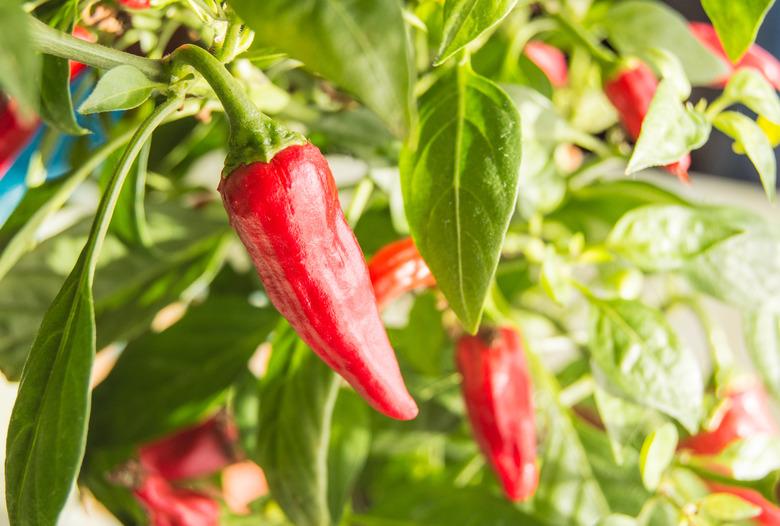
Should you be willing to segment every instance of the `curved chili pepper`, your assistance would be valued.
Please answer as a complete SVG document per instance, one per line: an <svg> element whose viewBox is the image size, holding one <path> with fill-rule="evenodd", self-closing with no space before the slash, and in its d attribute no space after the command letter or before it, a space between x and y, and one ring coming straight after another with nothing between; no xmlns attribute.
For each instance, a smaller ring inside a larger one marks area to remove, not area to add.
<svg viewBox="0 0 780 526"><path fill-rule="evenodd" d="M713 26L707 23L699 22L690 22L689 27L694 36L703 44L720 57L729 65L731 71L723 77L712 83L716 87L722 87L727 82L734 71L744 67L751 67L761 72L764 76L776 89L780 90L780 62L770 53L757 44L753 44L736 64L732 65Z"/></svg>
<svg viewBox="0 0 780 526"><path fill-rule="evenodd" d="M700 455L717 455L734 441L761 434L772 435L780 435L780 430L772 414L767 393L760 383L755 383L746 388L733 391L727 395L728 406L716 429L710 431L706 431L690 437L681 442L681 448L688 449Z"/></svg>
<svg viewBox="0 0 780 526"><path fill-rule="evenodd" d="M523 500L533 495L538 485L538 472L536 464L536 436L532 384L519 334L511 328L500 328L495 330L461 338L457 345L456 361L463 378L462 388L465 403L475 439L497 474L508 498L514 501Z"/></svg>
<svg viewBox="0 0 780 526"><path fill-rule="evenodd" d="M621 122L632 140L636 141L641 133L642 123L647 113L658 85L657 77L648 66L640 61L634 60L622 68L605 83L604 90L609 100L618 111ZM688 182L688 169L690 165L690 155L686 154L679 161L669 164L665 168L684 182Z"/></svg>
<svg viewBox="0 0 780 526"><path fill-rule="evenodd" d="M147 473L157 474L170 481L174 481L209 476L235 461L234 443L237 439L237 430L232 424L218 417L214 417L202 423L140 447L139 460Z"/></svg>
<svg viewBox="0 0 780 526"><path fill-rule="evenodd" d="M542 41L532 40L527 43L524 49L524 54L546 75L553 87L561 87L567 84L568 80L568 70L566 58L561 50Z"/></svg>
<svg viewBox="0 0 780 526"><path fill-rule="evenodd" d="M219 505L215 500L199 492L187 489L172 487L169 482L159 475L148 475L144 480L140 487L134 490L134 494L146 510L149 515L151 526L217 526L219 522Z"/></svg>
<svg viewBox="0 0 780 526"><path fill-rule="evenodd" d="M340 206L335 183L326 159L313 144L290 145L274 155L270 163L257 162L241 165L224 175L218 187L231 222L252 258L271 301L306 343L333 369L344 378L374 407L388 416L403 420L415 418L418 409L403 383L398 364L379 315L365 260L353 233L347 224Z"/></svg>
<svg viewBox="0 0 780 526"><path fill-rule="evenodd" d="M368 264L368 268L378 306L380 310L389 303L406 293L418 288L435 286L435 280L428 267L416 248L411 236L388 244L377 251Z"/></svg>
<svg viewBox="0 0 780 526"><path fill-rule="evenodd" d="M724 493L728 493L737 496L761 509L761 514L751 519L765 526L780 526L780 507L767 500L762 494L757 491L748 488L724 485L711 482L707 484L713 492Z"/></svg>

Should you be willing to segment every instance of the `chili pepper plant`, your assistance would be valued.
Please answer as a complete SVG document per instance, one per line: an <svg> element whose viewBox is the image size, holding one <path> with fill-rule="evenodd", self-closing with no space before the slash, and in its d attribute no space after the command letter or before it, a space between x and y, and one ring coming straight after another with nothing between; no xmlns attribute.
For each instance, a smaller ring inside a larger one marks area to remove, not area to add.
<svg viewBox="0 0 780 526"><path fill-rule="evenodd" d="M765 215L711 192L689 156L718 132L755 166L754 194L774 202L776 183L775 147L780 141L780 62L754 40L772 1L701 0L706 20L690 21L661 1L643 0L36 0L0 0L0 370L16 392L5 447L5 501L10 525L54 526L82 502L121 523L159 526L266 525L550 525L651 526L778 525L780 353L780 233L776 210Z"/></svg>

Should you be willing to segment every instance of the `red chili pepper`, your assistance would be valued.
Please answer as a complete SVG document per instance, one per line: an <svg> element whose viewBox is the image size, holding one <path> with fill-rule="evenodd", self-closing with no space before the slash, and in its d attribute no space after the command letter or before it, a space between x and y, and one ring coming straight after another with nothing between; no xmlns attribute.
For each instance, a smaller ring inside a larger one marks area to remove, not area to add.
<svg viewBox="0 0 780 526"><path fill-rule="evenodd" d="M475 439L497 474L508 498L514 501L523 500L533 495L538 484L538 472L536 464L536 436L532 384L519 334L511 328L501 328L488 332L482 332L476 336L464 336L458 341L456 361L463 378L462 388L466 407Z"/></svg>
<svg viewBox="0 0 780 526"><path fill-rule="evenodd" d="M119 0L119 3L125 7L131 9L136 9L140 10L150 8L151 4L150 0Z"/></svg>
<svg viewBox="0 0 780 526"><path fill-rule="evenodd" d="M737 496L761 509L761 514L751 519L765 526L780 526L780 507L767 500L760 492L747 488L725 485L709 482L708 485L713 492L724 493L728 493Z"/></svg>
<svg viewBox="0 0 780 526"><path fill-rule="evenodd" d="M236 460L233 445L237 439L237 432L234 426L220 418L214 417L200 424L141 447L139 454L140 461L147 473L158 474L167 480L174 481L208 476L219 471Z"/></svg>
<svg viewBox="0 0 780 526"><path fill-rule="evenodd" d="M541 41L533 40L527 43L524 49L524 54L546 75L553 87L561 87L567 84L568 78L568 69L565 55L557 48Z"/></svg>
<svg viewBox="0 0 780 526"><path fill-rule="evenodd" d="M643 121L649 108L658 85L658 81L651 69L640 61L632 61L628 66L621 69L605 83L604 89L608 98L618 111L622 124L631 138L636 141L640 134ZM683 182L688 182L688 169L690 165L690 157L687 153L680 160L665 167L670 173L675 175Z"/></svg>
<svg viewBox="0 0 780 526"><path fill-rule="evenodd" d="M389 303L406 293L418 288L435 286L435 280L428 267L416 248L411 236L388 244L378 251L372 258L368 266L369 274L373 285L375 297L380 310Z"/></svg>
<svg viewBox="0 0 780 526"><path fill-rule="evenodd" d="M172 487L169 482L159 475L150 475L145 477L141 486L134 491L134 495L142 504L149 515L151 526L219 526L219 505L215 500L199 492L187 489Z"/></svg>
<svg viewBox="0 0 780 526"><path fill-rule="evenodd" d="M736 64L732 65L713 26L707 23L699 22L690 22L689 27L695 37L712 51L724 60L730 67L731 71L722 78L717 80L713 85L721 88L728 80L733 71L745 67L751 67L761 72L764 76L776 89L780 90L780 62L770 53L757 44L753 44Z"/></svg>
<svg viewBox="0 0 780 526"><path fill-rule="evenodd" d="M761 434L776 435L780 434L777 422L773 418L767 394L760 383L756 383L746 388L732 392L727 395L728 406L716 429L689 437L681 442L681 448L689 449L700 455L716 455L722 451L734 441Z"/></svg>
<svg viewBox="0 0 780 526"><path fill-rule="evenodd" d="M270 163L254 162L239 166L224 175L219 187L230 220L253 260L271 301L306 343L333 369L350 383L373 407L391 417L404 420L414 418L419 410L405 387L398 364L379 315L364 256L342 213L334 180L326 160L315 146L308 144L288 146L274 155Z"/></svg>
<svg viewBox="0 0 780 526"><path fill-rule="evenodd" d="M84 27L76 25L73 29L72 34L75 37L90 42L96 42L96 37L86 29ZM70 76L71 80L78 76L83 71L88 67L80 62L70 61Z"/></svg>

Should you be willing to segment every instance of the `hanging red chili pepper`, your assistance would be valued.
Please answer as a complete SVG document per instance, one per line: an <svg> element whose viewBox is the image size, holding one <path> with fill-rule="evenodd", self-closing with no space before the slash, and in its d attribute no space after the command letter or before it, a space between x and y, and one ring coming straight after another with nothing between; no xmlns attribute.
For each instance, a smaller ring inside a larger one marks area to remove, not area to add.
<svg viewBox="0 0 780 526"><path fill-rule="evenodd" d="M690 22L689 27L695 37L729 65L730 71L722 78L717 80L713 85L720 88L727 82L734 71L746 67L751 67L761 72L764 76L776 89L780 90L780 62L770 53L757 44L753 44L736 64L731 63L714 28L711 24L700 22Z"/></svg>
<svg viewBox="0 0 780 526"><path fill-rule="evenodd" d="M527 43L524 49L524 53L538 68L544 72L553 87L561 87L567 84L568 80L568 70L566 58L561 50L544 42L536 40L532 40Z"/></svg>
<svg viewBox="0 0 780 526"><path fill-rule="evenodd" d="M767 500L762 494L757 491L748 488L724 485L711 482L707 484L713 492L732 494L741 498L761 509L760 514L752 519L758 523L765 526L780 526L780 507Z"/></svg>
<svg viewBox="0 0 780 526"><path fill-rule="evenodd" d="M504 327L488 331L482 331L476 336L464 336L457 343L456 364L463 377L462 390L467 411L475 439L497 474L507 497L514 501L524 500L533 495L538 484L538 472L536 464L536 434L532 384L520 336L514 329Z"/></svg>
<svg viewBox="0 0 780 526"><path fill-rule="evenodd" d="M366 263L359 245L342 212L335 183L327 161L318 149L301 136L286 129L260 112L238 83L216 59L202 48L185 44L172 55L173 65L194 67L210 84L222 103L230 124L229 149L219 188L230 222L242 241L253 261L271 302L315 353L348 382L375 408L388 416L403 420L415 418L418 409L404 384L396 358L379 315Z"/></svg>
<svg viewBox="0 0 780 526"><path fill-rule="evenodd" d="M658 81L655 75L647 65L637 60L633 60L620 68L617 73L611 76L604 85L604 89L608 98L618 111L621 122L632 140L636 141L640 134L643 121L646 115L658 85ZM690 166L690 155L686 154L679 161L669 164L665 168L685 183L688 179L688 170Z"/></svg>
<svg viewBox="0 0 780 526"><path fill-rule="evenodd" d="M757 382L743 388L730 392L727 396L727 407L720 421L715 429L711 431L705 431L681 441L681 448L688 449L700 455L716 455L725 449L733 441L763 434L776 436L780 434L780 429L772 414L767 393L761 384Z"/></svg>
<svg viewBox="0 0 780 526"><path fill-rule="evenodd" d="M416 248L411 236L388 244L380 249L372 258L369 263L368 268L377 303L380 309L404 294L418 288L435 287L435 280L428 267Z"/></svg>
<svg viewBox="0 0 780 526"><path fill-rule="evenodd" d="M141 486L134 490L134 494L146 510L149 516L151 526L217 526L219 522L219 505L215 500L199 492L187 489L173 487L169 482L159 475L149 475L144 478Z"/></svg>
<svg viewBox="0 0 780 526"><path fill-rule="evenodd" d="M170 481L175 481L212 475L236 460L235 445L237 438L237 430L232 423L218 415L202 423L151 443L145 445L140 448L139 457L141 464L147 473L157 474Z"/></svg>

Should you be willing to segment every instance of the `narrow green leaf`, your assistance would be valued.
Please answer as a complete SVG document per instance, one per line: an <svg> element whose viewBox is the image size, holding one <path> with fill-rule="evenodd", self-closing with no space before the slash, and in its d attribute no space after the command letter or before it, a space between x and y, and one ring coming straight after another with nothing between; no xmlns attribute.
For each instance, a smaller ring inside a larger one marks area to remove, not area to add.
<svg viewBox="0 0 780 526"><path fill-rule="evenodd" d="M39 78L39 56L32 43L27 15L23 10L21 4L18 0L0 0L0 88L12 98L18 102L24 114L29 117L38 109Z"/></svg>
<svg viewBox="0 0 780 526"><path fill-rule="evenodd" d="M686 20L677 12L660 2L644 0L629 0L613 3L602 20L610 42L624 55L643 56L646 51L655 48L661 48L676 55L680 60L688 78L694 85L708 85L728 74L728 66L693 36L688 28Z"/></svg>
<svg viewBox="0 0 780 526"><path fill-rule="evenodd" d="M449 0L444 5L443 37L436 60L434 61L435 65L441 64L460 50L489 30L494 27L510 13L517 3L517 0Z"/></svg>
<svg viewBox="0 0 780 526"><path fill-rule="evenodd" d="M695 109L682 103L674 86L669 80L665 79L660 82L643 122L641 132L625 172L630 174L652 166L661 166L675 162L692 150L701 147L709 138L711 127L705 116Z"/></svg>
<svg viewBox="0 0 780 526"><path fill-rule="evenodd" d="M741 521L750 519L761 514L761 508L735 495L724 493L713 493L699 500L697 504L699 509L702 514L720 521Z"/></svg>
<svg viewBox="0 0 780 526"><path fill-rule="evenodd" d="M597 377L601 376L624 396L638 404L658 410L675 418L692 433L697 429L702 414L703 388L702 375L692 354L682 346L661 312L636 301L622 300L599 300L591 297L592 311L589 346Z"/></svg>
<svg viewBox="0 0 780 526"><path fill-rule="evenodd" d="M733 62L737 62L753 43L766 14L774 3L774 0L701 0L701 4L711 21L728 56Z"/></svg>
<svg viewBox="0 0 780 526"><path fill-rule="evenodd" d="M776 162L774 150L769 140L759 126L750 118L740 113L729 111L718 114L713 123L716 128L735 140L735 147L741 148L746 154L758 172L765 192L770 201L774 200L776 193Z"/></svg>
<svg viewBox="0 0 780 526"><path fill-rule="evenodd" d="M608 243L612 249L638 267L646 271L669 271L682 268L687 261L707 250L716 244L739 233L739 229L734 227L727 222L713 209L691 207L676 205L648 205L631 210L619 220L609 235Z"/></svg>
<svg viewBox="0 0 780 526"><path fill-rule="evenodd" d="M72 135L83 135L91 132L78 124L74 112L70 89L70 66L68 60L48 55L43 55L42 61L40 114L43 120L51 126L64 133Z"/></svg>
<svg viewBox="0 0 780 526"><path fill-rule="evenodd" d="M140 105L150 97L152 93L159 85L146 77L141 71L130 65L122 65L114 68L105 73L98 82L95 88L89 96L81 105L78 111L82 114L88 114L119 110L131 109Z"/></svg>
<svg viewBox="0 0 780 526"><path fill-rule="evenodd" d="M129 246L136 247L146 247L151 243L149 230L145 214L144 202L148 162L151 143L147 143L141 151L139 155L134 168L129 175L127 183L120 194L116 209L110 227L111 232Z"/></svg>
<svg viewBox="0 0 780 526"><path fill-rule="evenodd" d="M411 231L420 252L430 267L450 305L469 331L475 332L478 328L489 284L497 266L501 247L517 198L521 143L519 115L512 101L498 86L471 71L467 65L462 65L436 83L421 101L420 124L415 136L405 147L401 155L401 181L405 208Z"/></svg>
<svg viewBox="0 0 780 526"><path fill-rule="evenodd" d="M647 489L652 491L657 489L665 472L673 459L678 441L678 437L677 428L671 423L666 423L649 435L645 440L640 453L640 468L644 485Z"/></svg>
<svg viewBox="0 0 780 526"><path fill-rule="evenodd" d="M413 53L407 35L400 3L396 0L315 0L303 2L290 2L286 0L231 0L231 4L242 18L255 32L254 47L271 47L287 53L290 57L302 61L307 67L351 92L382 119L397 136L404 136L411 127L414 112L412 91L414 82Z"/></svg>
<svg viewBox="0 0 780 526"><path fill-rule="evenodd" d="M740 68L733 73L728 82L722 96L726 104L742 103L754 112L774 123L780 124L780 99L774 88L761 73L752 68Z"/></svg>

